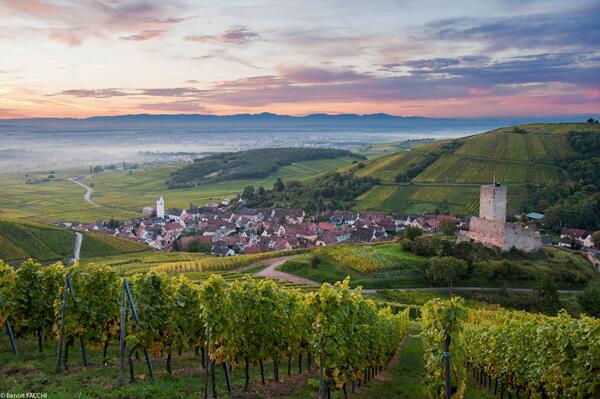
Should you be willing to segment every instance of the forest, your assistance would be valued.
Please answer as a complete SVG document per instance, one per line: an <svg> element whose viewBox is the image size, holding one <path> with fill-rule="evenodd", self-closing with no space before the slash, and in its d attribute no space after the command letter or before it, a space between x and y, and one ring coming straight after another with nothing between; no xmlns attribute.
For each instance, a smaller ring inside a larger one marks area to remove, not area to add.
<svg viewBox="0 0 600 399"><path fill-rule="evenodd" d="M308 213L320 212L330 210L351 209L355 203L355 199L379 183L379 179L370 177L358 177L351 174L329 173L318 177L308 182L303 182L296 180L284 182L280 179L276 181L272 189L267 189L260 187L247 186L237 199L242 199L243 206L260 208L272 206L303 209Z"/></svg>
<svg viewBox="0 0 600 399"><path fill-rule="evenodd" d="M568 133L567 137L572 147L577 151L577 155L561 161L560 166L570 175L571 183L555 183L538 186L528 185L529 196L524 205L524 211L542 210L545 215L545 225L558 232L562 227L577 227L590 230L600 229L600 135L593 132L582 131Z"/></svg>
<svg viewBox="0 0 600 399"><path fill-rule="evenodd" d="M298 162L347 157L359 159L366 159L362 156L345 150L321 148L269 148L227 153L221 153L202 158L195 159L194 162L180 169L173 173L168 183L171 189L194 187L200 184L220 181L264 178L276 172L282 167Z"/></svg>

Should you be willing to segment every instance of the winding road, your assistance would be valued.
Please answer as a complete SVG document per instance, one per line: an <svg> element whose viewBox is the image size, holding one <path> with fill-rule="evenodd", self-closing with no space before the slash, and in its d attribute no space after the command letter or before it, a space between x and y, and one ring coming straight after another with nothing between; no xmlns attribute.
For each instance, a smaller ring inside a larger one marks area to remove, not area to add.
<svg viewBox="0 0 600 399"><path fill-rule="evenodd" d="M69 180L80 186L84 188L85 190L84 197L83 195L84 200L97 207L101 206L90 200L93 190L90 186L89 186L73 178L69 178L68 180Z"/></svg>
<svg viewBox="0 0 600 399"><path fill-rule="evenodd" d="M277 267L283 264L296 256L285 256L287 257L272 258L256 263L268 265L266 268L254 274L256 276L270 278L276 280L301 284L312 286L320 286L322 283L295 275L277 270ZM416 287L412 288L396 288L384 289L391 291L448 291L447 287ZM453 287L453 292L462 291L479 291L494 292L501 291L503 288L485 287ZM535 291L530 288L505 288L506 292L521 293L529 293ZM575 294L582 293L584 290L557 290L561 294ZM374 294L382 289L362 289L360 293L367 294Z"/></svg>

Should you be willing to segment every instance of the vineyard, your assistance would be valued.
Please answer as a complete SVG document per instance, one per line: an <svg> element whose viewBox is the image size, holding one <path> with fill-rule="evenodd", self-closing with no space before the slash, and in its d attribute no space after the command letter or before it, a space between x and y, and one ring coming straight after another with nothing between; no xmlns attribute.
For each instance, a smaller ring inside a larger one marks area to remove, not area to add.
<svg viewBox="0 0 600 399"><path fill-rule="evenodd" d="M285 255L291 255L303 252L305 250L290 250L288 251L271 251L258 254L248 255L241 255L226 257L204 257L192 260L186 261L167 262L155 267L153 270L157 272L178 273L200 272L222 270L231 270L246 266L256 262L262 260L278 257Z"/></svg>
<svg viewBox="0 0 600 399"><path fill-rule="evenodd" d="M15 220L0 219L0 258L10 262L33 258L43 262L61 260L67 258L72 254L75 238L75 234L71 231L38 223Z"/></svg>
<svg viewBox="0 0 600 399"><path fill-rule="evenodd" d="M443 397L447 388L452 398L462 399L468 372L481 385L501 397L520 394L532 398L595 398L600 396L600 319L584 316L578 319L572 318L563 311L554 317L518 311L508 311L500 309L466 309L462 300L455 297L447 301L435 299L424 305L422 312L422 322L426 372L431 397Z"/></svg>
<svg viewBox="0 0 600 399"><path fill-rule="evenodd" d="M319 257L329 257L335 262L347 268L363 274L378 272L383 272L405 266L410 269L422 266L426 262L425 258L404 251L400 252L397 251L397 245L393 245L394 251L388 251L384 245L375 246L359 245L338 245L329 247L319 248L313 251L314 256Z"/></svg>
<svg viewBox="0 0 600 399"><path fill-rule="evenodd" d="M598 127L582 123L560 124L528 124L517 128L509 127L497 129L489 132L455 140L456 146L440 152L444 141L414 147L410 150L393 153L367 161L365 167L355 172L361 176L379 177L383 183L374 187L357 199L356 210L381 210L411 213L431 212L439 208L443 202L447 203L451 213L463 213L472 214L476 212L472 199L476 197L474 186L489 183L495 173L498 180L512 188L517 188L526 184L546 184L566 181L570 178L564 169L563 161L577 154L569 142L568 133L580 131L598 131ZM403 174L429 156L435 161L424 163L425 168L412 178L396 180L397 176ZM512 212L518 212L524 198L518 203L509 204ZM400 181L404 185L398 185L395 181Z"/></svg>
<svg viewBox="0 0 600 399"><path fill-rule="evenodd" d="M332 390L347 393L351 386L370 380L388 364L408 329L408 309L394 315L390 309L364 297L358 292L351 293L347 281L324 285L316 291L304 294L292 289L282 288L268 280L241 279L227 283L218 275L211 275L199 285L182 276L172 277L166 274L152 272L132 277L130 282L122 281L112 268L93 265L65 268L60 264L44 267L29 260L16 270L0 263L0 294L3 300L0 310L0 324L9 321L18 341L29 336L37 337L41 351L43 339L54 338L58 340L57 371L68 368L68 348L79 346L85 355L86 346L104 348L105 357L109 346L120 341L121 365L121 384L125 379L125 360L129 365L129 382L136 381L133 358L140 351L158 357L166 357L166 371L172 373L172 355L184 352L200 354L206 370L205 398L210 384L215 397L215 365L222 365L226 375L233 369L245 369L245 391L248 387L248 368L259 364L264 384L263 363L268 360L276 364L281 359L288 359L288 371L292 359L307 359L307 368L317 367L320 384L320 398L330 397ZM147 356L148 373L153 376L151 358ZM279 381L277 366L274 370L274 380Z"/></svg>
<svg viewBox="0 0 600 399"><path fill-rule="evenodd" d="M81 251L81 256L86 258L91 257L98 257L118 254L133 253L137 252L148 251L149 247L143 243L131 240L111 236L107 234L90 232L86 232L83 239Z"/></svg>

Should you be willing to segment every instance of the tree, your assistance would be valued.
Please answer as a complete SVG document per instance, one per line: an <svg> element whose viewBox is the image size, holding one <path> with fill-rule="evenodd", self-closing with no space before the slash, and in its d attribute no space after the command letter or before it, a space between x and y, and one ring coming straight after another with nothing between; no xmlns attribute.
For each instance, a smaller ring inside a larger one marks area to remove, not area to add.
<svg viewBox="0 0 600 399"><path fill-rule="evenodd" d="M452 294L453 283L458 279L465 276L468 269L467 263L463 260L452 257L435 257L430 260L426 273L427 278L434 283L448 286L450 295Z"/></svg>
<svg viewBox="0 0 600 399"><path fill-rule="evenodd" d="M203 242L199 240L194 240L189 243L185 249L188 252L200 252L209 254L211 251L212 247L210 244Z"/></svg>
<svg viewBox="0 0 600 399"><path fill-rule="evenodd" d="M592 240L596 248L600 248L600 230L592 233Z"/></svg>
<svg viewBox="0 0 600 399"><path fill-rule="evenodd" d="M454 236L456 231L456 225L454 222L445 220L441 222L439 227L441 232L445 235L448 236Z"/></svg>
<svg viewBox="0 0 600 399"><path fill-rule="evenodd" d="M277 178L277 179L273 187L273 190L276 192L282 192L285 188L285 186L281 178Z"/></svg>
<svg viewBox="0 0 600 399"><path fill-rule="evenodd" d="M430 256L435 253L433 243L430 237L418 237L414 242L412 248L412 252L420 256Z"/></svg>
<svg viewBox="0 0 600 399"><path fill-rule="evenodd" d="M253 186L249 185L250 186L246 186L243 191L242 196L243 199L249 200L253 199L255 191L255 189Z"/></svg>
<svg viewBox="0 0 600 399"><path fill-rule="evenodd" d="M403 234L403 238L410 239L408 240L413 240L418 237L422 236L423 233L422 230L416 227L408 227L404 229Z"/></svg>
<svg viewBox="0 0 600 399"><path fill-rule="evenodd" d="M542 274L544 275L539 276L537 280L536 287L533 289L538 296L540 303L541 310L545 313L551 314L555 314L559 309L561 305L560 303L558 289L556 284L553 278L546 274Z"/></svg>
<svg viewBox="0 0 600 399"><path fill-rule="evenodd" d="M600 283L590 283L586 288L581 296L578 297L578 300L581 305L586 313L591 316L599 318L600 316Z"/></svg>
<svg viewBox="0 0 600 399"><path fill-rule="evenodd" d="M441 213L445 214L449 213L449 203L447 199L445 197L440 204L440 206L439 208Z"/></svg>

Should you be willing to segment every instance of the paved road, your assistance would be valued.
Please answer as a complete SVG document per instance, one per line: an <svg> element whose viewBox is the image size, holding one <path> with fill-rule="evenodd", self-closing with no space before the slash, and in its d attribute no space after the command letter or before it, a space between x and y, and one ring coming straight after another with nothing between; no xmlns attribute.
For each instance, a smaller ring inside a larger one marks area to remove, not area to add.
<svg viewBox="0 0 600 399"><path fill-rule="evenodd" d="M82 233L78 232L76 232L76 239L74 249L74 255L72 259L72 263L73 262L80 260L80 254L83 238L83 237Z"/></svg>
<svg viewBox="0 0 600 399"><path fill-rule="evenodd" d="M258 263L268 265L268 267L259 272L255 273L256 276L260 276L282 281L292 282L302 284L313 286L320 286L322 283L284 272L275 269L279 266L295 256L285 256L287 257L273 258ZM392 288L386 290L399 291L447 291L448 289L444 287L416 287L414 288ZM502 288L484 287L454 287L452 291L479 291L496 292L502 290ZM528 293L535 291L530 288L506 288L506 292ZM582 293L584 290L557 290L562 294L575 294ZM381 289L362 289L361 292L365 294L374 294Z"/></svg>
<svg viewBox="0 0 600 399"><path fill-rule="evenodd" d="M84 194L84 200L90 203L95 206L100 207L98 206L101 206L90 200L93 190L93 189L85 184L79 181L72 178L69 178L69 180L82 187L86 190Z"/></svg>
<svg viewBox="0 0 600 399"><path fill-rule="evenodd" d="M268 267L256 273L255 272L255 276L265 277L281 281L284 281L314 286L320 286L321 283L298 276L288 273L276 270L277 267L294 257L292 256L288 256L286 257L274 258L259 262L259 263L268 265L266 266Z"/></svg>

